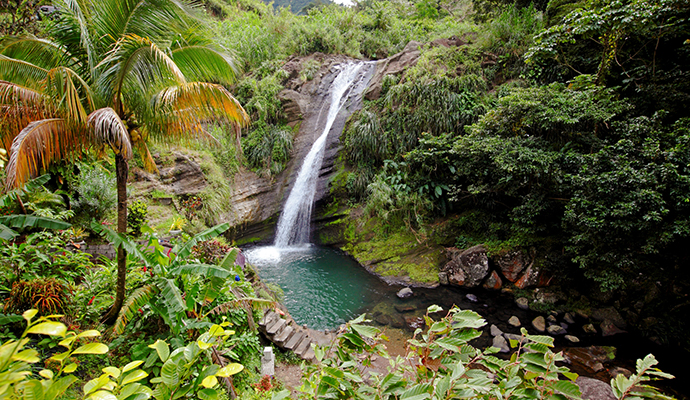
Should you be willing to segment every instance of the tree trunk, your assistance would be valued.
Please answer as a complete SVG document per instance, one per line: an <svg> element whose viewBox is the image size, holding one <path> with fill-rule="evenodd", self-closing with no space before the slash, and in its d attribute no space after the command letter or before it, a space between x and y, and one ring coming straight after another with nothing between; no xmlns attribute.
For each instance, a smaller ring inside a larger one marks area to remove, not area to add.
<svg viewBox="0 0 690 400"><path fill-rule="evenodd" d="M115 154L116 170L117 194L117 231L121 234L126 234L127 226L127 193L126 193L128 173L128 160L120 154ZM117 252L117 283L116 294L114 303L102 321L106 323L114 323L118 315L124 301L126 280L126 261L127 253L123 247L119 246Z"/></svg>

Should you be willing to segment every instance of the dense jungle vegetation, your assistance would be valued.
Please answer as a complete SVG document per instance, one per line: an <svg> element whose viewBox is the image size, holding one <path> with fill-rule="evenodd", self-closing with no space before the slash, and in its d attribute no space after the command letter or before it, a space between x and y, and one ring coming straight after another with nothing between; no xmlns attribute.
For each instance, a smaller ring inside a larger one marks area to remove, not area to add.
<svg viewBox="0 0 690 400"><path fill-rule="evenodd" d="M322 65L307 56L317 53L378 60L401 52L410 41L418 41L421 54L416 66L384 78L381 93L350 118L342 138L341 174L333 186L333 196L377 222L380 236L411 230L419 240L463 248L483 242L494 255L515 248L533 248L544 255L541 267L559 276L559 282L633 303L654 292L631 317L645 335L688 349L689 278L687 248L690 243L690 20L690 4L684 0L561 0L539 1L477 0L361 1L350 7L320 3L301 6L304 16L253 0L207 0L202 4L173 1L14 1L0 5L0 168L4 187L0 203L0 291L5 311L0 317L0 397L121 399L224 398L281 399L292 395L277 382L260 377L260 340L254 324L279 296L261 282L222 234L231 227L219 222L219 211L230 197L233 174L243 166L269 178L281 173L289 162L295 130L287 125L278 95L289 75L281 67L292 57L305 57L298 79L310 81ZM526 335L514 357L506 361L468 344L485 322L471 311L433 309L409 349L418 359L392 359L389 373L363 381L357 354L385 356L379 331L358 319L348 324L333 351L316 349L317 363L304 366L301 398L437 399L478 397L577 398L580 394L547 337ZM128 167L155 170L154 158L164 165L172 147L199 155L211 187L195 196L176 199L179 211L149 227L151 202L168 194L127 192ZM621 375L611 382L616 398L663 398L644 381L664 376L648 356L629 379ZM88 236L113 243L120 249L115 260L94 260L78 250ZM164 247L156 235L184 230ZM442 238L432 233L440 223L446 227ZM290 355L277 352L282 362L296 363ZM436 40L452 38L453 46Z"/></svg>

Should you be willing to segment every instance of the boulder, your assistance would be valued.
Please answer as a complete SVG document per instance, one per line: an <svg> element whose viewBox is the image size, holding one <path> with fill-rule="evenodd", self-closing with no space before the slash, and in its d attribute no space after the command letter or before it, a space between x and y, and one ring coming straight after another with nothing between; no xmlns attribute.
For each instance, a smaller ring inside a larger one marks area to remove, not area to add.
<svg viewBox="0 0 690 400"><path fill-rule="evenodd" d="M516 299L516 304L520 309L527 310L529 309L529 301L527 298L521 297Z"/></svg>
<svg viewBox="0 0 690 400"><path fill-rule="evenodd" d="M592 318L598 321L602 322L606 320L611 322L621 329L626 329L627 325L625 321L614 307L606 307L608 308L596 309L592 311Z"/></svg>
<svg viewBox="0 0 690 400"><path fill-rule="evenodd" d="M546 328L546 324L545 320L543 316L537 316L532 322L532 326L539 332L544 332Z"/></svg>
<svg viewBox="0 0 690 400"><path fill-rule="evenodd" d="M424 328L425 324L425 320L421 317L417 317L411 316L409 317L404 317L405 325L408 329L413 330L413 331L419 328Z"/></svg>
<svg viewBox="0 0 690 400"><path fill-rule="evenodd" d="M510 352L510 348L506 340L503 336L494 336L492 344L492 346L498 348L502 353L506 353Z"/></svg>
<svg viewBox="0 0 690 400"><path fill-rule="evenodd" d="M490 327L490 332L492 336L499 336L503 335L503 333L496 325L492 324Z"/></svg>
<svg viewBox="0 0 690 400"><path fill-rule="evenodd" d="M447 255L450 260L442 269L448 274L450 284L459 286L472 287L478 286L487 276L489 269L488 259L485 248L481 245L477 245L461 252L455 248L447 249Z"/></svg>
<svg viewBox="0 0 690 400"><path fill-rule="evenodd" d="M569 324L574 324L575 322L574 318L573 318L572 314L566 312L563 318L564 321Z"/></svg>
<svg viewBox="0 0 690 400"><path fill-rule="evenodd" d="M602 332L602 336L606 337L607 336L612 336L617 334L626 333L628 333L627 332L618 328L612 321L608 320L605 320L601 323L600 328Z"/></svg>
<svg viewBox="0 0 690 400"><path fill-rule="evenodd" d="M449 281L448 274L445 272L440 272L438 273L439 283L442 285L449 285Z"/></svg>
<svg viewBox="0 0 690 400"><path fill-rule="evenodd" d="M515 282L515 286L521 289L525 289L529 287L544 286L548 284L550 280L543 273L533 265L528 266L520 278Z"/></svg>
<svg viewBox="0 0 690 400"><path fill-rule="evenodd" d="M572 335L565 335L564 338L572 343L578 343L580 342L579 338L576 337Z"/></svg>
<svg viewBox="0 0 690 400"><path fill-rule="evenodd" d="M470 302L474 302L474 303L478 302L478 299L476 295L472 294L468 294L465 296Z"/></svg>
<svg viewBox="0 0 690 400"><path fill-rule="evenodd" d="M492 290L500 290L502 286L502 281L500 277L496 271L492 271L488 278L486 280L483 285L484 288Z"/></svg>
<svg viewBox="0 0 690 400"><path fill-rule="evenodd" d="M582 376L579 376L575 382L581 390L581 398L585 400L617 400L609 384L595 379Z"/></svg>
<svg viewBox="0 0 690 400"><path fill-rule="evenodd" d="M395 310L400 313L404 313L411 312L416 310L416 307L413 305L394 305Z"/></svg>
<svg viewBox="0 0 690 400"><path fill-rule="evenodd" d="M397 297L403 299L410 297L413 295L413 292L411 288L407 287L405 287L397 292Z"/></svg>
<svg viewBox="0 0 690 400"><path fill-rule="evenodd" d="M517 327L521 326L521 323L518 317L516 316L511 316L508 321L509 324L515 327Z"/></svg>
<svg viewBox="0 0 690 400"><path fill-rule="evenodd" d="M587 324L582 326L582 328L585 333L590 334L596 334L597 332L597 331L593 324Z"/></svg>
<svg viewBox="0 0 690 400"><path fill-rule="evenodd" d="M615 357L615 348L602 346L590 346L588 347L579 347L567 348L563 350L563 354L567 362L578 368L582 368L592 373L595 373L601 371L605 368L604 364L612 361Z"/></svg>
<svg viewBox="0 0 690 400"><path fill-rule="evenodd" d="M563 335L567 333L565 329L559 325L552 325L547 328L547 332L551 335Z"/></svg>
<svg viewBox="0 0 690 400"><path fill-rule="evenodd" d="M493 260L498 269L507 280L513 283L517 281L522 271L531 263L528 255L519 250L517 251L512 251L502 255L494 257Z"/></svg>

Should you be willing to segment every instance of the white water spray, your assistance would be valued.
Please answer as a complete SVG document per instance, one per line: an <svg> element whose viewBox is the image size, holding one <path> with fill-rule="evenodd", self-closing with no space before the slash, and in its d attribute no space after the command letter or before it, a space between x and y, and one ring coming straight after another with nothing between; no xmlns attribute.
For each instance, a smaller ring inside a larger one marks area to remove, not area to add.
<svg viewBox="0 0 690 400"><path fill-rule="evenodd" d="M356 81L362 76L358 73L365 63L351 63L343 66L341 71L331 84L330 101L325 128L312 146L301 167L292 190L289 195L279 219L274 246L278 248L282 248L292 245L307 244L309 240L311 214L316 192L319 171L322 165L327 137L340 110L347 100Z"/></svg>

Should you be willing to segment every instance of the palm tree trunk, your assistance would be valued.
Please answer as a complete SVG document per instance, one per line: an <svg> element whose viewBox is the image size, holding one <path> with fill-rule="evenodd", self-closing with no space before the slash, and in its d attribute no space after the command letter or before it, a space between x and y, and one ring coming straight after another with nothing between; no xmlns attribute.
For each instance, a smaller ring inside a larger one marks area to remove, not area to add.
<svg viewBox="0 0 690 400"><path fill-rule="evenodd" d="M126 193L128 173L128 162L126 158L120 154L115 154L116 170L117 194L117 231L121 234L126 234L127 226L127 193ZM126 260L127 254L124 248L120 246L117 251L117 263L118 269L116 294L114 303L102 321L106 323L113 323L116 319L122 306L125 296L126 274Z"/></svg>

